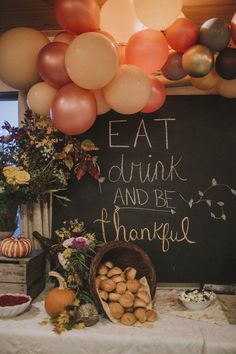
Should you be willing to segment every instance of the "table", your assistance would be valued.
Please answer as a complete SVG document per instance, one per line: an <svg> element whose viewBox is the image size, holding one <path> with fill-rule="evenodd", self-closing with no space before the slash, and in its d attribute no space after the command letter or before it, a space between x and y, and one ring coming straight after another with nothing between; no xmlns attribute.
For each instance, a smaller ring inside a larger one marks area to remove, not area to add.
<svg viewBox="0 0 236 354"><path fill-rule="evenodd" d="M29 311L13 319L0 319L0 354L102 354L155 354L236 354L236 325L228 324L220 325L178 317L170 313L163 313L159 315L159 319L152 328L142 327L128 327L121 325L115 325L103 317L95 326L77 330L68 331L58 335L53 332L50 323L44 326L39 323L47 317L44 308L44 303L40 295L33 303Z"/></svg>

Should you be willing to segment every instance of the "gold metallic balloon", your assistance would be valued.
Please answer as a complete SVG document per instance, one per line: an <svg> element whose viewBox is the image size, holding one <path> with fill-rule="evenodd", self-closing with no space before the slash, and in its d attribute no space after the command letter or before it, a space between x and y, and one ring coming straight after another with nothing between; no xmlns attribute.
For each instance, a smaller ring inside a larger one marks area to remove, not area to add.
<svg viewBox="0 0 236 354"><path fill-rule="evenodd" d="M184 71L188 73L190 76L195 77L202 77L206 75L212 70L214 63L214 58L212 53L208 47L198 44L191 47L186 51L184 53L182 59L182 64Z"/></svg>

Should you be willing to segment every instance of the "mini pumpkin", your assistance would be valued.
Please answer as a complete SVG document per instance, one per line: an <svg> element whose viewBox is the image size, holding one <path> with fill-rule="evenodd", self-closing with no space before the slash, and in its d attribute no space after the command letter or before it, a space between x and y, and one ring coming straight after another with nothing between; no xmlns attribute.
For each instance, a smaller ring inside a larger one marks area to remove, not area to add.
<svg viewBox="0 0 236 354"><path fill-rule="evenodd" d="M76 294L72 289L68 288L65 279L58 273L54 271L50 271L52 272L49 272L49 276L53 276L57 278L59 282L59 287L54 288L50 290L47 294L45 298L45 309L49 316L54 317L59 316L64 310L66 306L70 305L74 302L76 295Z"/></svg>
<svg viewBox="0 0 236 354"><path fill-rule="evenodd" d="M17 238L11 237L9 237L5 239L1 242L1 252L4 256L18 258L25 257L29 254L32 249L31 241L27 238L21 236Z"/></svg>

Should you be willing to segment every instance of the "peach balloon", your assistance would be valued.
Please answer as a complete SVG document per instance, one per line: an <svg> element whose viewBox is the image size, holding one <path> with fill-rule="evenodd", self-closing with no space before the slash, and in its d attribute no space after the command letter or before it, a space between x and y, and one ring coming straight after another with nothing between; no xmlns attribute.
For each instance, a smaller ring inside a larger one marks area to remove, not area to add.
<svg viewBox="0 0 236 354"><path fill-rule="evenodd" d="M30 109L37 114L40 115L44 116L49 115L50 109L52 105L53 100L57 92L57 90L56 89L45 82L39 82L32 86L29 91L27 95L27 103Z"/></svg>
<svg viewBox="0 0 236 354"><path fill-rule="evenodd" d="M119 113L126 114L132 114L137 112L141 110L147 103L149 99L151 92L151 84L149 79L141 69L135 66L131 65L123 65L119 67L116 75L113 79L103 90L105 99L112 109Z"/></svg>
<svg viewBox="0 0 236 354"><path fill-rule="evenodd" d="M165 87L160 80L159 80L155 77L151 77L150 80L152 89L150 97L147 103L143 109L141 111L144 113L150 113L155 111L161 108L163 105L166 99L166 94Z"/></svg>
<svg viewBox="0 0 236 354"><path fill-rule="evenodd" d="M212 70L205 76L198 78L196 78L192 77L191 80L192 85L197 88L201 90L209 90L215 87L219 78L220 77L216 74L215 70Z"/></svg>
<svg viewBox="0 0 236 354"><path fill-rule="evenodd" d="M96 99L97 105L97 115L101 115L106 113L111 110L111 108L107 103L105 99L103 94L103 90L101 89L97 89L92 91Z"/></svg>
<svg viewBox="0 0 236 354"><path fill-rule="evenodd" d="M145 73L150 74L160 70L165 63L168 57L168 45L167 41L165 37L161 32L154 30L150 29L146 29L138 32L131 37L128 42L126 48L126 58L127 64L132 64L141 67Z"/></svg>
<svg viewBox="0 0 236 354"><path fill-rule="evenodd" d="M9 30L1 35L0 40L0 79L6 84L16 89L26 90L27 89L40 80L37 68L37 60L38 54L42 47L49 43L49 39L43 34L35 29L20 27Z"/></svg>
<svg viewBox="0 0 236 354"><path fill-rule="evenodd" d="M118 52L119 65L127 64L126 63L126 45L119 44L117 48Z"/></svg>
<svg viewBox="0 0 236 354"><path fill-rule="evenodd" d="M115 45L107 38L103 35L95 32L90 32L79 35L75 38L69 46L65 56L65 64L68 74L73 82L79 86L86 89L97 89L106 85L114 76L118 67L118 54Z"/></svg>
<svg viewBox="0 0 236 354"><path fill-rule="evenodd" d="M38 58L38 69L39 73L43 80L47 82L51 85L59 88L70 82L70 78L67 73L65 66L65 55L68 45L64 43L60 42L51 42L42 48L39 53Z"/></svg>
<svg viewBox="0 0 236 354"><path fill-rule="evenodd" d="M69 45L75 37L76 36L72 34L64 31L59 33L54 37L53 42L61 42Z"/></svg>
<svg viewBox="0 0 236 354"><path fill-rule="evenodd" d="M230 80L226 80L222 78L219 78L217 82L216 87L215 87L218 94L227 98L236 98L236 79Z"/></svg>
<svg viewBox="0 0 236 354"><path fill-rule="evenodd" d="M100 26L100 9L98 4L96 0L55 0L54 5L55 10L55 14L57 21L62 28L71 33L75 34L79 34L90 31L96 31Z"/></svg>
<svg viewBox="0 0 236 354"><path fill-rule="evenodd" d="M131 35L145 27L137 18L134 11L133 4L132 0L107 0L101 9L101 30L105 31L109 33L116 38L118 43L127 43L127 42Z"/></svg>
<svg viewBox="0 0 236 354"><path fill-rule="evenodd" d="M97 109L96 104L96 100L92 92L79 87L73 83L71 83L62 87L57 93L53 101L50 113L54 126L60 131L64 133L64 134L73 135L81 134L88 130L93 124L95 122Z"/></svg>
<svg viewBox="0 0 236 354"><path fill-rule="evenodd" d="M164 0L166 1L160 0L133 0L133 4L136 15L141 22L146 26L153 29L160 30L165 30L168 26L172 24L176 18L180 15L182 8L183 4L183 0Z"/></svg>

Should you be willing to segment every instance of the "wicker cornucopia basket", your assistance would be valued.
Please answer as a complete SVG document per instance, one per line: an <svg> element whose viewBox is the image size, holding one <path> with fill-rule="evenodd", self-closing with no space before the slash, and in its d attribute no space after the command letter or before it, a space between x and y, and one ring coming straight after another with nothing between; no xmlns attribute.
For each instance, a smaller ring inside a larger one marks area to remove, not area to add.
<svg viewBox="0 0 236 354"><path fill-rule="evenodd" d="M137 271L137 278L146 277L150 290L152 298L154 297L156 288L156 273L152 263L149 257L144 250L140 247L132 243L128 243L123 241L112 241L102 246L93 259L91 263L89 277L89 284L91 293L98 307L101 309L101 304L97 293L95 280L98 268L100 264L109 261L113 262L117 266L123 269L130 266L135 268Z"/></svg>

